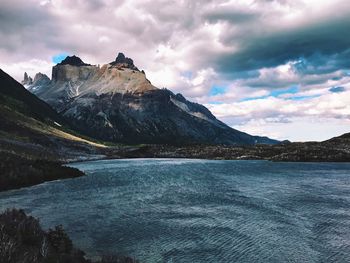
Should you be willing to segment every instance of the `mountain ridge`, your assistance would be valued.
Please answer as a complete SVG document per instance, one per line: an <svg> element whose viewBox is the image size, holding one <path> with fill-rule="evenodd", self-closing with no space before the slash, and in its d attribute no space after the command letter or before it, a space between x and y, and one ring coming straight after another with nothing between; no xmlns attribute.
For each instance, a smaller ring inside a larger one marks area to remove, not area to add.
<svg viewBox="0 0 350 263"><path fill-rule="evenodd" d="M255 136L233 129L217 119L207 108L202 105L188 101L180 94L176 94L166 89L159 89L151 84L144 72L139 70L134 64L133 60L127 57L123 53L119 53L114 61L100 67L88 64L76 56L69 57L53 67L51 81L42 86L30 85L29 90L48 103L65 117L78 131L83 132L92 137L108 141L127 143L146 143L189 144L198 143L209 144L252 145L261 143L274 144L279 142L265 137Z"/></svg>
<svg viewBox="0 0 350 263"><path fill-rule="evenodd" d="M86 137L82 137L72 131L73 127L67 118L64 118L47 104L32 94L10 76L4 72L0 70L0 171L0 191L41 183L45 181L84 175L60 164L71 161L114 158L187 158L240 160L244 159L307 162L315 161L330 162L348 162L350 158L350 133L321 142L289 143L282 143L275 145L223 145L185 144L181 142L177 145L164 143L158 144L127 145L98 143ZM101 106L109 107L108 101L114 105L120 99L127 102L131 99L134 104L136 99L144 100L154 106L158 104L158 108L174 107L168 99L175 96L182 103L186 102L182 95L174 94L166 90L158 90L158 95L154 98L157 103L146 97L129 94L115 94L116 102L107 95ZM186 107L195 112L197 107L204 107L195 103L191 104L187 103ZM129 133L134 142L137 135L133 129L124 131L124 135ZM173 114L183 114L179 107ZM205 116L215 121L215 116L209 114ZM97 125L95 131L106 133ZM100 114L101 120L106 120L104 115ZM163 118L167 117L168 113L165 110ZM203 120L209 127L209 131L213 127ZM165 138L169 139L169 133L165 133ZM238 132L237 136L248 136ZM151 92L148 96L154 97L156 95ZM189 125L188 119L184 121L185 125ZM228 135L221 133L221 139ZM124 125L126 129L135 127ZM124 102L120 107L126 107ZM169 127L170 131L175 127ZM170 138L174 141L178 138ZM200 128L206 127L201 124ZM76 122L80 121L72 118ZM83 123L87 120L83 119Z"/></svg>

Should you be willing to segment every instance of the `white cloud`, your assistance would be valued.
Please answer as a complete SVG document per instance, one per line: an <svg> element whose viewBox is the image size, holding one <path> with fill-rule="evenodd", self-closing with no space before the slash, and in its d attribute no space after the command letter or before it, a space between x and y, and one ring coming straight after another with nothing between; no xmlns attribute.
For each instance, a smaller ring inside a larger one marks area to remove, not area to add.
<svg viewBox="0 0 350 263"><path fill-rule="evenodd" d="M216 116L235 128L240 129L252 134L261 135L269 135L278 139L286 139L299 141L312 140L324 140L341 133L349 132L350 124L350 91L339 93L325 93L319 97L300 100L287 100L283 98L268 97L263 99L240 102L220 104L210 104L206 105ZM299 94L294 95L299 97Z"/></svg>
<svg viewBox="0 0 350 263"><path fill-rule="evenodd" d="M237 129L251 134L265 136L281 140L300 141L323 141L349 132L350 120L327 118L316 119L312 117L292 117L289 122L279 122L281 121L274 122L264 121L263 119L257 120L253 119L242 125L233 126Z"/></svg>
<svg viewBox="0 0 350 263"><path fill-rule="evenodd" d="M51 68L53 65L52 63L42 60L34 59L32 59L28 61L19 62L11 64L4 64L0 62L0 68L1 68L7 73L19 81L22 81L24 76L24 72L27 72L29 76L31 76L33 79L36 73L40 72L47 75L47 76L51 78Z"/></svg>
<svg viewBox="0 0 350 263"><path fill-rule="evenodd" d="M98 39L99 42L102 43L107 43L111 42L111 39L107 36L103 35L105 36L100 36Z"/></svg>

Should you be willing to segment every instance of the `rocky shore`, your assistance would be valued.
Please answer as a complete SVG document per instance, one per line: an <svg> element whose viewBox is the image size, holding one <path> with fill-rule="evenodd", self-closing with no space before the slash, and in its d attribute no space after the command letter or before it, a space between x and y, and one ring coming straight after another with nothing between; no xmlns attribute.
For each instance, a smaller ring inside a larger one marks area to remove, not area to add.
<svg viewBox="0 0 350 263"><path fill-rule="evenodd" d="M105 155L109 158L186 158L209 159L238 160L263 160L276 161L299 162L350 162L350 133L322 142L315 142L293 143L288 142L275 145L236 146L214 145L189 145L185 146L163 145L145 145L130 147L112 147L105 149Z"/></svg>

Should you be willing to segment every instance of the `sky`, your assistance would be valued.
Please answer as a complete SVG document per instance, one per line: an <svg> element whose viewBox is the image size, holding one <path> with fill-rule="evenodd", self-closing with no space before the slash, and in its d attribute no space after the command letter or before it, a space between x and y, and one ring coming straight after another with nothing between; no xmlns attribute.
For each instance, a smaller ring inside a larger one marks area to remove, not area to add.
<svg viewBox="0 0 350 263"><path fill-rule="evenodd" d="M105 64L114 60L119 51L133 59L136 66L145 70L147 78L157 87L170 89L175 93L181 93L189 100L203 104L211 110L215 116L232 127L256 135L261 135L282 140L287 139L292 141L325 140L350 131L350 1L346 0L210 0L206 1L186 0L89 0L0 0L0 67L18 80L22 80L25 71L33 77L35 73L41 72L51 76L51 67L69 55L78 55L84 62L94 64Z"/></svg>

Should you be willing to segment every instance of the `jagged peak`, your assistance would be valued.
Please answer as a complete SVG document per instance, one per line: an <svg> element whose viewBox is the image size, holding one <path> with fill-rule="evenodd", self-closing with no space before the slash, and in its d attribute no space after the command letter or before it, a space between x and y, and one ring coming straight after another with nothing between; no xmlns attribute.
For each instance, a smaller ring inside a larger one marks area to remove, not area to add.
<svg viewBox="0 0 350 263"><path fill-rule="evenodd" d="M119 52L114 62L109 63L110 65L115 66L122 68L128 68L139 71L137 67L134 64L133 60L130 58L125 56L123 53Z"/></svg>
<svg viewBox="0 0 350 263"><path fill-rule="evenodd" d="M26 71L24 74L24 78L21 82L22 85L31 85L33 83L33 79L29 76L28 75Z"/></svg>
<svg viewBox="0 0 350 263"><path fill-rule="evenodd" d="M49 79L49 77L47 75L40 72L36 73L36 74L34 78L34 82L38 80L38 79L45 78Z"/></svg>
<svg viewBox="0 0 350 263"><path fill-rule="evenodd" d="M67 56L62 62L57 64L58 65L64 65L81 66L91 66L91 64L84 63L80 58L74 55L72 56Z"/></svg>
<svg viewBox="0 0 350 263"><path fill-rule="evenodd" d="M33 82L33 84L35 84L39 82L42 83L46 83L50 81L50 79L47 75L40 72L38 72L35 76Z"/></svg>

